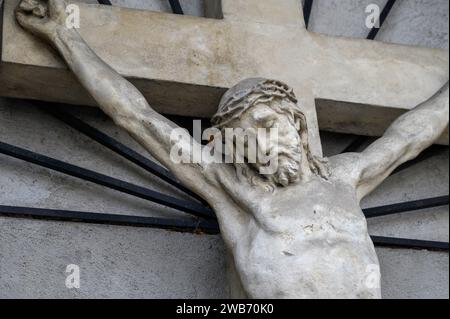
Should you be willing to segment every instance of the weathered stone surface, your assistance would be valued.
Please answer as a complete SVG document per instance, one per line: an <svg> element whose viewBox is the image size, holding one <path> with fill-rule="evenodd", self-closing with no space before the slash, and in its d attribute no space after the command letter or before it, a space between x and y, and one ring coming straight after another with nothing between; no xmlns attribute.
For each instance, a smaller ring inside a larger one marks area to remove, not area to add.
<svg viewBox="0 0 450 319"><path fill-rule="evenodd" d="M6 245L0 245L0 256L9 261L0 263L0 290L5 297L168 297L227 297L219 292L220 286L224 281L222 267L215 267L223 253L222 243L218 241L208 249L187 237L188 246L181 244L179 248L200 247L198 253L193 249L178 249L178 234L149 230L137 230L118 227L83 225L2 218L0 236ZM26 107L22 103L13 101L9 106L0 105L4 110L0 130L3 139L40 151L48 152L60 158L77 161L81 164L115 175L119 173L125 178L146 180L138 170L127 169L100 147L51 119ZM83 190L93 191L86 182L75 182L69 178L48 173L43 170L3 157L0 168L2 198L20 205L24 203L73 208L99 209L99 200L110 207L101 207L101 211L107 212L121 205L125 211L136 208L145 210L146 214L154 214L154 207L149 211L143 205L129 205L132 201L116 194L107 194L100 188L94 192L95 196L88 195ZM383 276L383 296L389 298L448 298L448 254L419 251L380 249L378 253L381 260ZM440 159L428 161L391 179L369 198L365 205L379 205L411 199L418 199L439 194L448 194L448 153ZM438 240L448 240L448 208L436 211L408 214L407 222L402 225L403 218L397 217L393 225L390 218L377 220L374 231L379 234ZM86 276L82 275L83 287L78 291L68 291L64 285L64 268L70 262L81 262ZM325 134L324 141L327 155L337 154L350 142L350 138ZM117 127L100 116L86 119L117 137ZM166 265L174 263L173 254L184 267L175 267L170 277L166 276ZM95 110L85 110L77 116L96 114ZM171 245L163 245L162 249L155 249L154 245L160 245L169 239ZM126 143L132 143L125 134L119 133ZM25 127L17 127L19 121L28 123ZM199 260L205 261L203 265L198 264ZM203 282L211 283L206 288ZM196 285L201 280L202 285Z"/></svg>
<svg viewBox="0 0 450 319"><path fill-rule="evenodd" d="M446 51L416 48L365 41L331 37L309 33L305 30L299 2L295 0L285 1L238 1L222 0L224 20L209 19L94 5L81 5L82 20L80 33L102 58L134 83L144 94L155 108L163 113L199 116L211 116L216 109L221 94L234 83L246 77L255 76L279 78L293 86L310 122L314 152L320 153L314 104L315 98L339 101L349 108L367 105L359 114L363 118L372 116L374 108L384 107L391 116L383 119L385 129L398 109L409 109L431 96L448 78L448 59ZM12 12L17 0L7 0L5 4L2 59L0 71L0 95L93 105L93 101L80 86L55 53L26 33L15 22ZM319 104L319 119L328 130L361 134L379 134L380 129L370 125L360 126L335 120L336 104Z"/></svg>
<svg viewBox="0 0 450 319"><path fill-rule="evenodd" d="M336 36L345 37L358 38L365 39L370 31L365 22L368 14L365 11L366 7L371 4L378 5L381 10L387 2L387 0L315 0L313 3L308 30L314 32ZM416 0L408 0L412 1Z"/></svg>
<svg viewBox="0 0 450 319"><path fill-rule="evenodd" d="M376 41L380 41L408 45L413 45L432 48L448 49L449 5L448 0L409 0L407 1L397 1L390 12L384 24L377 34ZM362 38L366 38L370 31L365 24L367 16L366 9L369 4L377 4L381 10L388 0L314 0L308 29L311 31L331 35Z"/></svg>
<svg viewBox="0 0 450 319"><path fill-rule="evenodd" d="M75 75L96 101L101 109L174 174L177 179L204 199L215 212L225 244L234 261L230 270L239 284L233 286L233 296L256 298L381 298L380 268L378 258L368 232L366 221L359 202L370 193L400 165L416 157L437 140L448 126L449 106L449 92L448 83L430 99L396 120L384 135L363 152L341 154L325 160L312 154L308 139L308 122L291 88L283 82L262 78L252 78L241 81L226 92L212 121L222 134L230 127L240 131L235 137L225 133L224 138L214 135L214 149L219 152L214 159L202 156L200 144L191 143L191 137L174 140L172 134L177 126L150 107L138 90L100 59L77 32L66 28L63 23L67 18L63 0L38 1L23 0L15 16L22 27L45 40L55 48ZM264 132L276 128L276 137L256 134L262 128ZM231 152L224 163L223 144ZM193 159L185 160L196 152L201 158L198 163ZM185 158L181 162L175 159L173 150ZM253 133L242 133L242 129L252 129ZM255 152L264 156L251 157ZM45 20L39 12L45 12Z"/></svg>
<svg viewBox="0 0 450 319"><path fill-rule="evenodd" d="M225 268L225 247L220 237L187 235L151 229L30 220L0 217L0 298L228 298L228 292ZM177 196L177 192L161 184L158 179L145 173L96 143L42 112L19 101L0 99L0 130L1 140L125 180ZM182 217L181 214L135 198L4 156L0 156L0 196L2 204L148 216ZM448 274L449 257L446 253L378 248L377 252L381 265L383 298L449 298ZM364 201L364 208L448 194L448 152L390 178L375 192ZM368 223L371 234L448 241L448 207L444 207L390 217L379 218ZM68 111L142 153L148 156L133 140L96 108L64 108ZM330 156L339 153L352 141L351 137L325 133L322 137L325 155ZM65 268L70 262L81 266L81 289L67 289L64 284L66 277ZM169 273L167 265L173 265ZM27 123L21 127L16 123Z"/></svg>
<svg viewBox="0 0 450 319"><path fill-rule="evenodd" d="M449 38L448 34L449 24L449 2L445 0L411 0L409 1L398 1L389 16L384 27L380 31L377 39L382 41L399 43L400 44L419 45L445 49L449 49ZM433 19L428 18L433 16Z"/></svg>

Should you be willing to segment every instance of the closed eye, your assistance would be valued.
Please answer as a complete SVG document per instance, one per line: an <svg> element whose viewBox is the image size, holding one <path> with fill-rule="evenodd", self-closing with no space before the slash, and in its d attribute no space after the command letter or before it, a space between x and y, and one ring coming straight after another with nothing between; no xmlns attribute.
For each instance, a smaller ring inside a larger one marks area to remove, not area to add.
<svg viewBox="0 0 450 319"><path fill-rule="evenodd" d="M272 128L275 124L275 120L270 120L266 122L265 125L266 128Z"/></svg>

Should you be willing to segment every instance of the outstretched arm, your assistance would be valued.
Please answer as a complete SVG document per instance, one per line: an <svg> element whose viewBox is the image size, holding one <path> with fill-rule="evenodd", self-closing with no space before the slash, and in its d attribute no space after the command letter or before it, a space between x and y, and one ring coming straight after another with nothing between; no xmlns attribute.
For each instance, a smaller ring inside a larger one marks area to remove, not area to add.
<svg viewBox="0 0 450 319"><path fill-rule="evenodd" d="M191 188L198 192L205 189L205 185L201 185L204 178L198 178L204 168L200 165L188 164L175 164L170 158L171 143L170 134L177 126L151 108L141 93L129 82L98 57L86 43L75 29L69 29L65 27L66 15L66 5L63 0L23 0L16 11L17 20L24 28L48 42L59 52L81 83L96 101L101 109L113 119L116 124L126 130L156 158L177 176L177 178ZM190 153L193 142L191 138L191 143L184 143L185 151ZM197 143L195 147L201 147Z"/></svg>
<svg viewBox="0 0 450 319"><path fill-rule="evenodd" d="M400 117L386 130L385 134L361 153L346 153L329 158L335 177L344 180L355 186L359 201L370 193L379 185L400 165L415 158L424 150L432 145L442 134L448 126L449 118L449 87L448 83L428 100Z"/></svg>
<svg viewBox="0 0 450 319"><path fill-rule="evenodd" d="M449 87L448 83L427 101L419 105L396 120L387 130L384 135L367 148L365 151L359 154L349 154L347 160L352 161L352 165L353 179L356 185L357 193L360 200L371 192L380 184L400 165L415 158L424 150L429 147L442 135L449 123Z"/></svg>

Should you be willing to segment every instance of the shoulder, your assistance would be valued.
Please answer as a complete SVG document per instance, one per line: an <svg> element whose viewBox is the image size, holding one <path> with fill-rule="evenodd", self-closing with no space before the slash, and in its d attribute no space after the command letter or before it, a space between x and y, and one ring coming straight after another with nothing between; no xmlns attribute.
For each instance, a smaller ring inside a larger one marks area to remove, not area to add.
<svg viewBox="0 0 450 319"><path fill-rule="evenodd" d="M203 162L199 164L200 168L200 171L203 177L207 180L209 184L216 186L214 187L222 188L228 182L234 185L238 180L236 170L233 165L222 163L207 162Z"/></svg>
<svg viewBox="0 0 450 319"><path fill-rule="evenodd" d="M331 174L331 178L337 180L356 186L360 178L361 172L361 153L344 153L329 158L329 169Z"/></svg>

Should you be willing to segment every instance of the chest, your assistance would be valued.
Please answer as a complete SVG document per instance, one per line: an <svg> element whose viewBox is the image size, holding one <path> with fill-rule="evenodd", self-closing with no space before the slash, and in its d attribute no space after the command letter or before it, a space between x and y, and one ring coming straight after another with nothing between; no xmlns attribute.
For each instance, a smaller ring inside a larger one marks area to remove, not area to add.
<svg viewBox="0 0 450 319"><path fill-rule="evenodd" d="M307 183L302 183L289 187L277 189L273 194L253 194L258 200L252 201L252 205L248 207L250 213L258 224L264 229L272 232L313 234L319 234L322 232L354 233L358 228L362 230L366 228L366 221L352 188L338 182L331 182L319 180L315 180Z"/></svg>

